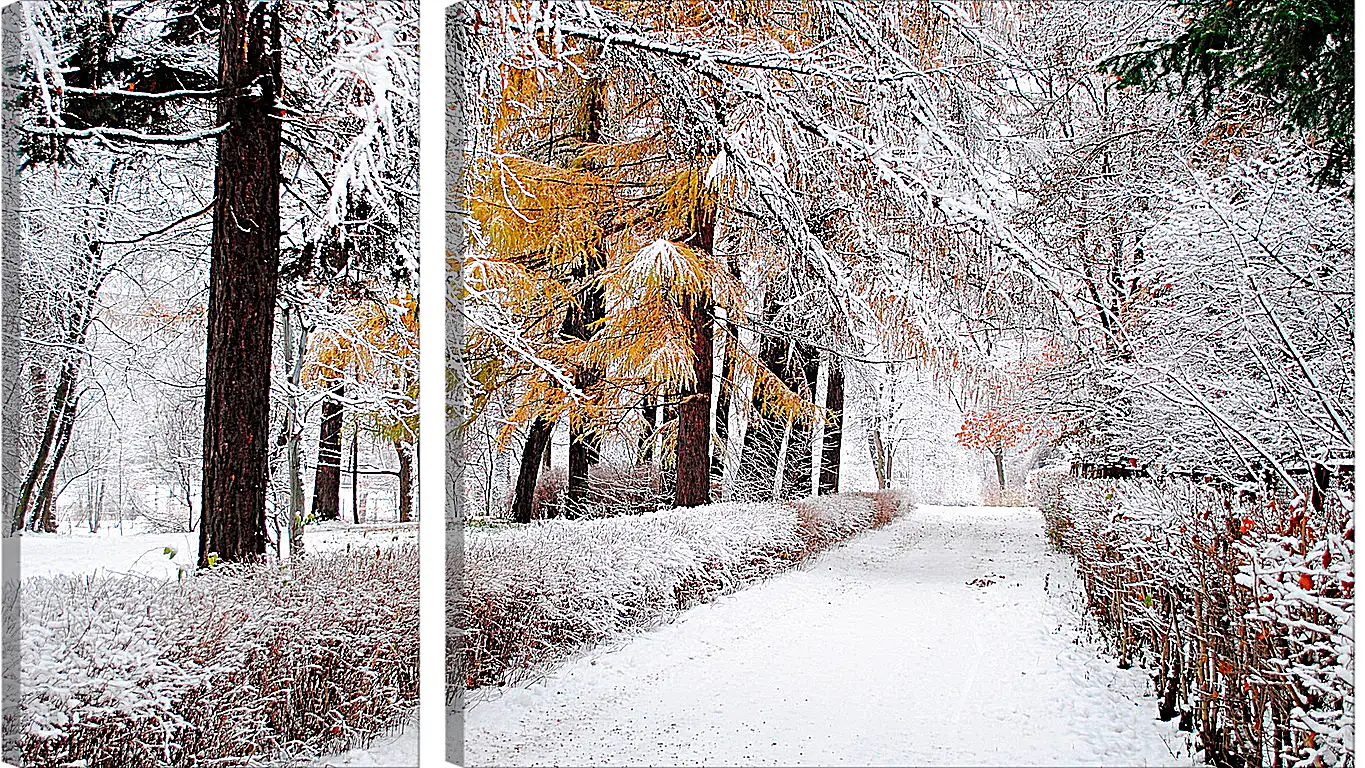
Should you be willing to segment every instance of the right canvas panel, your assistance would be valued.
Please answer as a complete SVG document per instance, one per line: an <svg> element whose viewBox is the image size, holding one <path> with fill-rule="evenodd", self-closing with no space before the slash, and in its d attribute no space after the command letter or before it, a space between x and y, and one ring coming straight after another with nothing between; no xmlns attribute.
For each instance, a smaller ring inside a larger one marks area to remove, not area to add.
<svg viewBox="0 0 1365 768"><path fill-rule="evenodd" d="M450 759L465 765L1354 765L1353 21L1349 7L1291 20L1241 4L1110 2L1036 4L782 0L515 2L464 0L447 15L449 577L447 667Z"/></svg>

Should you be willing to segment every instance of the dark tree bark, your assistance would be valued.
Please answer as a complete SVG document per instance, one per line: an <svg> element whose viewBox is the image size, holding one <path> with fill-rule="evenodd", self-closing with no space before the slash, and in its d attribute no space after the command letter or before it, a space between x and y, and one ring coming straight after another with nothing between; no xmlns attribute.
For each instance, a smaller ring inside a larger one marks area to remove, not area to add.
<svg viewBox="0 0 1365 768"><path fill-rule="evenodd" d="M59 466L60 462L56 448L63 443L62 434L69 436L76 412L75 362L67 358L63 363L59 371L57 384L44 429L38 445L37 452L21 486L18 500L11 525L11 531L26 527L37 529L38 511L48 483L48 477L53 474L50 468Z"/></svg>
<svg viewBox="0 0 1365 768"><path fill-rule="evenodd" d="M359 423L353 425L350 455L351 495L353 524L361 523L358 501L359 494L358 489L359 474L358 465L358 449Z"/></svg>
<svg viewBox="0 0 1365 768"><path fill-rule="evenodd" d="M639 464L648 464L653 461L654 445L656 437L657 406L651 404L642 406L642 411L647 427L645 433L641 438L638 448Z"/></svg>
<svg viewBox="0 0 1365 768"><path fill-rule="evenodd" d="M399 464L398 474L399 494L398 523L411 522L411 511L413 507L412 480L413 472L412 449L402 438L393 441Z"/></svg>
<svg viewBox="0 0 1365 768"><path fill-rule="evenodd" d="M280 30L278 5L242 0L225 0L221 5L219 78L223 94L219 101L218 120L229 127L219 137L211 253L204 432L204 462L199 564L202 568L214 561L248 561L262 559L266 550L265 510L271 355L280 241L279 215L281 124L274 110L280 88Z"/></svg>
<svg viewBox="0 0 1365 768"><path fill-rule="evenodd" d="M1005 489L1005 480L1006 482L1003 460L1003 449L997 448L991 450L996 471L999 491L1003 493Z"/></svg>
<svg viewBox="0 0 1365 768"><path fill-rule="evenodd" d="M593 249L581 262L574 265L572 274L582 287L565 318L564 333L569 337L586 341L592 338L600 322L605 316L605 298L603 290L592 278L606 266L605 255L600 249ZM590 467L599 461L599 441L581 416L570 414L568 474L564 512L567 517L577 517L584 513L590 490ZM568 165L580 164L587 169L593 165L582 160L582 146L599 143L605 107L605 84L601 79L590 78L585 81L567 138L570 149L564 163ZM581 391L586 392L600 381L600 372L581 364L573 373L574 384ZM599 51L589 51L589 57L595 59Z"/></svg>
<svg viewBox="0 0 1365 768"><path fill-rule="evenodd" d="M675 505L679 507L699 506L711 502L711 413L714 358L713 333L715 322L714 305L710 299L690 296L683 299L683 311L687 322L694 365L692 385L681 392L677 424ZM709 255L714 255L715 211L710 208L698 211L695 248Z"/></svg>
<svg viewBox="0 0 1365 768"><path fill-rule="evenodd" d="M711 486L710 441L711 394L713 366L712 331L714 325L713 306L710 301L688 298L684 306L694 360L694 384L681 392L681 400L679 404L676 446L676 470L675 505L679 507L692 507L709 503Z"/></svg>
<svg viewBox="0 0 1365 768"><path fill-rule="evenodd" d="M1323 463L1314 461L1311 465L1311 473L1312 485L1309 495L1309 506L1316 514L1323 512L1327 493L1331 480L1331 473L1328 467Z"/></svg>
<svg viewBox="0 0 1365 768"><path fill-rule="evenodd" d="M521 464L515 487L512 515L514 521L520 523L529 523L532 518L532 509L539 476L541 457L547 446L551 435L552 425L542 417L537 417L532 423L523 452Z"/></svg>
<svg viewBox="0 0 1365 768"><path fill-rule="evenodd" d="M812 495L812 479L815 459L813 447L814 419L799 419L792 423L783 472L782 499L798 499ZM819 362L816 349L808 344L793 342L792 359L788 369L791 379L787 382L789 387L804 398L814 402L818 378Z"/></svg>
<svg viewBox="0 0 1365 768"><path fill-rule="evenodd" d="M78 397L73 391L69 396L58 426L57 442L46 472L46 476L37 499L37 514L35 520L34 530L40 530L44 532L57 532L57 527L54 514L57 476L73 433Z"/></svg>
<svg viewBox="0 0 1365 768"><path fill-rule="evenodd" d="M838 493L843 432L844 386L844 376L840 359L831 355L826 388L826 409L827 413L822 444L822 454L819 481L819 494L826 495Z"/></svg>
<svg viewBox="0 0 1365 768"><path fill-rule="evenodd" d="M342 435L344 383L337 383L332 387L322 405L322 419L320 425L318 459L315 473L314 494L312 513L315 520L338 520L340 515L341 452Z"/></svg>

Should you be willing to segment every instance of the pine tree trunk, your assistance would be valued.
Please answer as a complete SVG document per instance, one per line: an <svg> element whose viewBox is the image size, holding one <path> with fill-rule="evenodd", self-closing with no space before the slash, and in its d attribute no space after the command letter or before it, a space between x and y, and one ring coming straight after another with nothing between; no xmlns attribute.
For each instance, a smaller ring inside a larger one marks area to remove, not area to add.
<svg viewBox="0 0 1365 768"><path fill-rule="evenodd" d="M714 359L713 334L715 323L715 306L709 299L688 296L683 299L683 311L688 326L690 346L693 358L693 385L682 390L678 411L677 439L675 445L676 472L675 505L679 507L699 506L711 502L711 414ZM714 254L715 211L703 204L697 212L696 248L709 256Z"/></svg>
<svg viewBox="0 0 1365 768"><path fill-rule="evenodd" d="M826 409L827 413L824 430L819 481L819 495L838 494L843 431L844 387L844 376L840 360L831 355L826 387Z"/></svg>
<svg viewBox="0 0 1365 768"><path fill-rule="evenodd" d="M199 566L216 562L261 560L266 550L265 511L271 356L280 244L281 124L275 112L280 80L280 34L278 5L240 0L226 0L221 5L219 80L224 94L219 101L218 121L229 126L219 137L212 233L205 400L203 498L201 512Z"/></svg>
<svg viewBox="0 0 1365 768"><path fill-rule="evenodd" d="M512 515L514 522L527 523L531 522L534 499L539 475L541 456L549 442L552 426L546 419L539 417L532 422L523 452L521 464L515 487Z"/></svg>
<svg viewBox="0 0 1365 768"><path fill-rule="evenodd" d="M687 321L694 362L694 384L682 391L679 405L676 447L676 468L675 507L699 506L710 502L711 476L710 441L711 395L713 367L712 330L714 326L714 308L710 301L688 298L685 302L684 310Z"/></svg>
<svg viewBox="0 0 1365 768"><path fill-rule="evenodd" d="M322 404L322 420L320 425L318 459L315 475L314 494L312 513L316 520L338 520L340 515L341 447L342 437L344 384L336 383Z"/></svg>
<svg viewBox="0 0 1365 768"><path fill-rule="evenodd" d="M413 507L412 488L412 479L413 473L411 448L404 439L394 440L394 446L397 454L399 465L398 477L399 497L398 522L402 523L411 522L411 511Z"/></svg>
<svg viewBox="0 0 1365 768"><path fill-rule="evenodd" d="M590 432L589 427L581 415L571 412L569 422L568 479L564 512L567 517L576 518L585 512L590 490L590 467L598 461L598 438ZM590 283L584 289L577 304L569 310L565 325L566 335L586 341L592 338L596 324L605 317L605 298L600 286ZM574 373L574 384L585 393L599 382L600 376L597 371L587 367L579 367ZM600 260L600 256L594 256L577 275L585 280L605 266Z"/></svg>

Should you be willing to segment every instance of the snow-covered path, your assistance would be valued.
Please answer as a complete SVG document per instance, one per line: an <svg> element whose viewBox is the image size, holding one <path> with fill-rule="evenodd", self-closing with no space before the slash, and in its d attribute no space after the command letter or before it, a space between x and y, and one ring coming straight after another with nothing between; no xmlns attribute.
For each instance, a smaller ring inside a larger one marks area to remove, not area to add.
<svg viewBox="0 0 1365 768"><path fill-rule="evenodd" d="M1067 561L1048 550L1039 513L1032 508L920 507L890 526L863 536L798 570L689 611L675 623L576 659L538 683L484 695L466 713L466 765L1190 765L1188 735L1157 719L1143 672L1119 669L1078 637L1074 576Z"/></svg>

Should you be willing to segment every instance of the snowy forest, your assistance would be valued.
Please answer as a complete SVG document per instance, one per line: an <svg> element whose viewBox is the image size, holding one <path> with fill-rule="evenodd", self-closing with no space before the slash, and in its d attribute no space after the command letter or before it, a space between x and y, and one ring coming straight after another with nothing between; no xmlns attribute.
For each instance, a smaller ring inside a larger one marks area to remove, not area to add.
<svg viewBox="0 0 1365 768"><path fill-rule="evenodd" d="M452 497L447 697L464 736L452 740L451 759L477 764L1196 764L1262 766L1354 766L1353 10L1349 2L1026 2L735 0L505 2L459 0L447 15L448 243ZM975 699L937 697L985 674ZM825 717L800 709L822 695ZM846 603L885 600L854 614Z"/></svg>
<svg viewBox="0 0 1365 768"><path fill-rule="evenodd" d="M416 2L169 0L97 3L21 2L5 8L4 503L8 549L6 595L5 759L24 766L296 765L363 747L411 718L417 699L417 201L418 27ZM416 763L415 735L398 761Z"/></svg>

